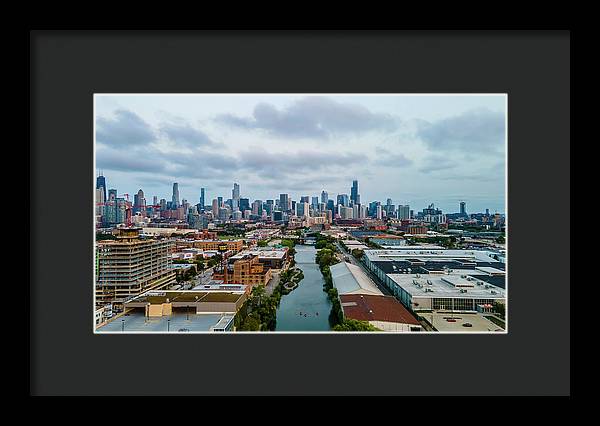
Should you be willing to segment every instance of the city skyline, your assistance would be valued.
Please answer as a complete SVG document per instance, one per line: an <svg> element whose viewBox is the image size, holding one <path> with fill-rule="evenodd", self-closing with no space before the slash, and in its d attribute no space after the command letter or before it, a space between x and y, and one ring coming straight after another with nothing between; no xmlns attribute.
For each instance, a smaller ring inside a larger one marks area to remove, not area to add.
<svg viewBox="0 0 600 426"><path fill-rule="evenodd" d="M359 190L357 194L362 204L367 206L372 202L379 202L383 205L387 204L389 199L394 206L410 206L410 210L420 211L433 204L435 207L440 209L447 213L469 213L469 214L490 212L504 215L505 211L496 211L487 207L480 210L469 208L470 204L467 200L457 200L456 205L445 208L435 202L428 202L423 205L414 206L410 203L406 203L390 198L383 200L364 200ZM304 197L308 197L310 205L313 199L318 199L321 203L321 197L324 191L328 195L329 199L333 199L336 205L338 204L336 200L338 195L346 195L350 201L352 187L347 193L333 194L329 191L323 190L317 195L309 194L299 195L295 197L288 193L279 193L269 198L254 198L244 195L239 184L232 182L232 189L235 184L240 192L239 199L248 199L250 204L256 201L261 201L265 204L267 200L278 201L282 194L288 195L289 200L297 203L301 203ZM117 196L121 197L125 194L129 195L129 201L133 202L134 207L136 197L140 190L142 191L145 201L155 197L158 205L161 200L170 201L168 197L154 194L150 196L142 187L133 193L129 192L122 192L117 188L113 188L108 184L104 192L115 189L117 190ZM198 205L202 194L206 197L208 190L205 188L200 188L198 192L199 195L197 200L180 197L180 206L184 200L191 206ZM232 200L234 198L227 198L219 194L218 196L205 198L204 207L210 208L213 200L218 200L220 197L223 201ZM105 185L108 180L101 172L97 174L96 179L100 178ZM352 182L361 182L355 178ZM174 182L171 187L176 184L179 189L178 183Z"/></svg>
<svg viewBox="0 0 600 426"><path fill-rule="evenodd" d="M240 183L240 197L261 200L277 198L280 193L288 193L291 199L299 200L301 196L319 196L324 189L334 198L337 194L351 194L352 180L359 180L362 203L376 200L384 203L388 197L396 204L408 204L417 208L433 203L446 211L458 211L458 202L466 200L471 211L505 211L505 95L471 96L312 96L300 95L278 96L182 96L96 95L96 169L104 171L108 187L131 195L141 188L147 196L169 199L173 182L179 182L180 197L195 205L200 199L200 188L205 188L205 205L218 196L229 198L234 182Z"/></svg>

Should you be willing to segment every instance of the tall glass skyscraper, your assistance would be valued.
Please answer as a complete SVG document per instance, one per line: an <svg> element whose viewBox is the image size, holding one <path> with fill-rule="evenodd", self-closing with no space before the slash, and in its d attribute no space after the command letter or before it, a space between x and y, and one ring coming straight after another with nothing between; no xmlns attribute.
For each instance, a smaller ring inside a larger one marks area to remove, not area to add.
<svg viewBox="0 0 600 426"><path fill-rule="evenodd" d="M179 194L178 183L174 183L173 186L172 202L173 208L176 208L180 206L180 201Z"/></svg>
<svg viewBox="0 0 600 426"><path fill-rule="evenodd" d="M321 203L327 204L328 202L328 193L326 191L322 191L321 196Z"/></svg>
<svg viewBox="0 0 600 426"><path fill-rule="evenodd" d="M205 206L205 188L201 188L200 197L200 204L201 210L204 210Z"/></svg>
<svg viewBox="0 0 600 426"><path fill-rule="evenodd" d="M234 184L232 192L232 209L233 211L237 211L239 209L240 205L239 206L240 198L240 189L239 184L235 183Z"/></svg>
<svg viewBox="0 0 600 426"><path fill-rule="evenodd" d="M358 182L357 180L353 180L350 199L354 205L360 203L358 191Z"/></svg>
<svg viewBox="0 0 600 426"><path fill-rule="evenodd" d="M105 202L107 199L107 193L105 177L102 175L98 175L96 181L96 189L103 189L103 194Z"/></svg>

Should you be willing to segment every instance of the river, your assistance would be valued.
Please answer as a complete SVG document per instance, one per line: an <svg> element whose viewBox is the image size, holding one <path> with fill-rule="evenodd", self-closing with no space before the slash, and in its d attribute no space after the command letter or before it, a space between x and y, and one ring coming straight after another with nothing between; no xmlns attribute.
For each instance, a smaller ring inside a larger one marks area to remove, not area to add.
<svg viewBox="0 0 600 426"><path fill-rule="evenodd" d="M296 252L295 257L296 266L303 271L304 277L299 283L298 287L289 294L282 296L277 313L276 331L329 331L330 327L328 318L331 308L331 304L323 290L324 281L318 266L315 262L316 250L314 246L302 245L295 245Z"/></svg>

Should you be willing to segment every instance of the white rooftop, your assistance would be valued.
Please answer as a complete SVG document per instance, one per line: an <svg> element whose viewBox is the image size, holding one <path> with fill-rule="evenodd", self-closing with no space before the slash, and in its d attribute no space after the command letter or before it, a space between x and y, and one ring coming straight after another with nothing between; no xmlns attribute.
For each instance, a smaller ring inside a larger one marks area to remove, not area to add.
<svg viewBox="0 0 600 426"><path fill-rule="evenodd" d="M445 249L439 249L426 246L398 246L398 248L386 250L366 250L364 253L370 261L385 261L400 260L410 258L424 259L428 260L445 259L468 260L486 262L499 262L489 256L494 252L483 250L467 250Z"/></svg>
<svg viewBox="0 0 600 426"><path fill-rule="evenodd" d="M497 299L505 297L505 290L490 284L463 274L447 274L441 275L425 274L421 275L417 274L388 274L389 278L404 290L412 296L421 298L425 297L434 298Z"/></svg>
<svg viewBox="0 0 600 426"><path fill-rule="evenodd" d="M341 262L330 267L331 274L334 287L337 289L339 295L348 294L362 294L381 295L383 294L368 276L364 272L360 267L352 264L351 263Z"/></svg>

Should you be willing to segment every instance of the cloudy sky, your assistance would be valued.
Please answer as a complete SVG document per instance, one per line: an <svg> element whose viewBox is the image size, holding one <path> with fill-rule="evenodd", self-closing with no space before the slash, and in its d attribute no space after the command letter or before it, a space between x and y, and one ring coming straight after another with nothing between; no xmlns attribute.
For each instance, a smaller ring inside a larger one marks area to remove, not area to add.
<svg viewBox="0 0 600 426"><path fill-rule="evenodd" d="M179 182L180 196L195 204L199 201L200 187L206 188L206 204L218 196L230 199L233 182L239 182L242 199L277 199L280 193L288 193L297 201L302 195L315 196L325 189L331 198L341 193L350 194L351 181L357 178L362 202L393 200L394 204L409 204L416 212L432 203L449 213L458 211L459 201L467 201L467 212L495 211L505 212L505 97L500 95L462 96L377 95L361 96L319 95L313 96L302 95L155 95L95 95L96 168L105 175L108 187L131 196L142 188L149 203L154 195L171 200L172 182Z"/></svg>

